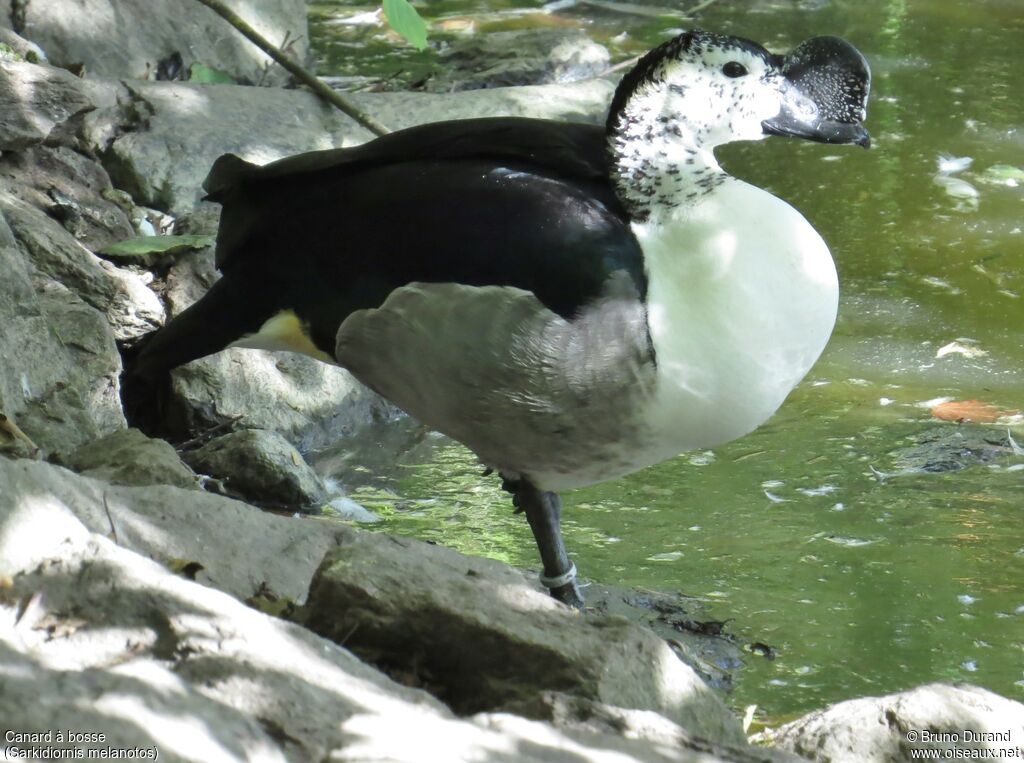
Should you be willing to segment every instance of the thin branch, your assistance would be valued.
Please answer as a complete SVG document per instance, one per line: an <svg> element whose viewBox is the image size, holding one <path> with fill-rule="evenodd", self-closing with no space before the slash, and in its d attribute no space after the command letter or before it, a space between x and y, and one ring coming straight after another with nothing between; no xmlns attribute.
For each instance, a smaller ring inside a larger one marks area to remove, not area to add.
<svg viewBox="0 0 1024 763"><path fill-rule="evenodd" d="M691 8L686 9L685 13L688 15L696 14L703 10L715 2L717 0L703 0Z"/></svg>
<svg viewBox="0 0 1024 763"><path fill-rule="evenodd" d="M378 136L386 134L391 131L340 94L329 87L314 75L294 61L260 34L230 9L220 0L197 0L223 18L237 30L271 57L279 64L309 87L320 97Z"/></svg>
<svg viewBox="0 0 1024 763"><path fill-rule="evenodd" d="M639 62L641 56L636 56L609 67L592 78L593 79L601 78L621 70L631 68Z"/></svg>
<svg viewBox="0 0 1024 763"><path fill-rule="evenodd" d="M230 429L243 418L242 414L236 414L198 434L192 438L183 442L176 446L177 452L182 453L204 444L223 432Z"/></svg>
<svg viewBox="0 0 1024 763"><path fill-rule="evenodd" d="M102 495L103 504L110 526L112 538L115 543L119 543L116 527L110 509L107 497L107 493L104 491Z"/></svg>

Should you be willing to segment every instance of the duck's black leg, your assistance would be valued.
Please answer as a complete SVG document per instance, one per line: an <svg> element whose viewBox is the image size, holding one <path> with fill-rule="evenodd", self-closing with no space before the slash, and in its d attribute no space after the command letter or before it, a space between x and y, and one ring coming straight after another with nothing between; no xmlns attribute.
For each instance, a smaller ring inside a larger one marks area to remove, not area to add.
<svg viewBox="0 0 1024 763"><path fill-rule="evenodd" d="M574 608L582 610L585 604L576 582L576 568L567 555L561 533L560 526L561 503L558 495L552 492L542 492L526 480L504 481L502 486L513 495L513 501L518 511L525 513L539 549L544 570L540 580L549 590L552 597Z"/></svg>

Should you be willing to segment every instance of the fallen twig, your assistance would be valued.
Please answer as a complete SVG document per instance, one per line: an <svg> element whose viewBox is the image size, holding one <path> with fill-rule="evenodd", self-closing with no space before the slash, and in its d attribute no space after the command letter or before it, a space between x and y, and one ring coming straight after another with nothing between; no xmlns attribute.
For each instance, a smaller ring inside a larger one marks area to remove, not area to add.
<svg viewBox="0 0 1024 763"><path fill-rule="evenodd" d="M115 543L119 543L116 527L110 509L106 492L104 492L102 496L104 509L110 525L112 539Z"/></svg>
<svg viewBox="0 0 1024 763"><path fill-rule="evenodd" d="M180 453L193 449L207 442L223 432L230 429L242 418L242 414L237 414L201 432L192 438L177 445L175 449Z"/></svg>

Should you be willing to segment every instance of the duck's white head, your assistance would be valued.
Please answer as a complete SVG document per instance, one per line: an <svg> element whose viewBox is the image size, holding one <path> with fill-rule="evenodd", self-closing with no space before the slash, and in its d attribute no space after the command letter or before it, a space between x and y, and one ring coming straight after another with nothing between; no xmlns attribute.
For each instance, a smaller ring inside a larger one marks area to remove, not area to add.
<svg viewBox="0 0 1024 763"><path fill-rule="evenodd" d="M680 183L654 183L655 178L685 177L687 166L704 167L714 165L713 148L733 141L758 140L771 133L831 143L869 144L868 133L862 126L871 79L868 64L856 48L838 37L819 37L806 41L783 58L746 39L694 30L682 34L646 54L619 84L609 112L607 126L614 176L624 200L634 211Z"/></svg>

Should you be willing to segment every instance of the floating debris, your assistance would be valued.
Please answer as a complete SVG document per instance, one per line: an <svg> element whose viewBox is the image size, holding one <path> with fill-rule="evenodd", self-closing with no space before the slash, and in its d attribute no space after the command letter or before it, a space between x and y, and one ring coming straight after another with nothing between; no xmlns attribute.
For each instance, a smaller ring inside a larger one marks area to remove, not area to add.
<svg viewBox="0 0 1024 763"><path fill-rule="evenodd" d="M941 358L955 354L971 359L981 358L988 355L987 351L977 346L976 340L968 339L959 339L950 342L938 349L936 353L936 358Z"/></svg>
<svg viewBox="0 0 1024 763"><path fill-rule="evenodd" d="M752 653L763 657L770 661L774 661L777 655L776 648L762 642L753 642L748 645L748 650ZM777 679L772 679L769 684L785 686L787 682Z"/></svg>
<svg viewBox="0 0 1024 763"><path fill-rule="evenodd" d="M694 466L705 466L714 463L716 458L712 450L706 450L697 453L693 453L688 456L688 462Z"/></svg>
<svg viewBox="0 0 1024 763"><path fill-rule="evenodd" d="M957 173L967 169L973 164L973 157L955 157L944 154L940 154L937 159L937 167L939 173L944 175Z"/></svg>
<svg viewBox="0 0 1024 763"><path fill-rule="evenodd" d="M887 479L894 476L899 476L895 473L888 473L880 471L872 465L867 465L872 474L880 484L884 484Z"/></svg>
<svg viewBox="0 0 1024 763"><path fill-rule="evenodd" d="M647 557L647 561L653 561L657 562L668 561L674 561L683 557L684 553L681 551L671 551L657 554Z"/></svg>
<svg viewBox="0 0 1024 763"><path fill-rule="evenodd" d="M19 444L27 448L32 455L38 454L39 448L17 425L11 418L0 412L0 451L9 449L13 449Z"/></svg>
<svg viewBox="0 0 1024 763"><path fill-rule="evenodd" d="M824 535L823 539L836 545L852 548L861 547L872 545L879 541L873 540L849 537L829 535Z"/></svg>
<svg viewBox="0 0 1024 763"><path fill-rule="evenodd" d="M837 491L838 489L836 485L826 484L816 488L797 488L797 492L810 497L828 495Z"/></svg>
<svg viewBox="0 0 1024 763"><path fill-rule="evenodd" d="M348 16L336 16L329 19L324 23L333 26L379 26L383 25L383 13L380 8L370 11L356 13Z"/></svg>
<svg viewBox="0 0 1024 763"><path fill-rule="evenodd" d="M758 706L755 704L744 707L743 728L744 733L749 733L749 730L753 722Z"/></svg>
<svg viewBox="0 0 1024 763"><path fill-rule="evenodd" d="M355 501L347 497L341 496L331 500L327 505L329 508L329 513L338 518L360 523L377 523L382 521L381 517L370 511Z"/></svg>
<svg viewBox="0 0 1024 763"><path fill-rule="evenodd" d="M945 280L935 276L926 276L920 279L925 285L944 290L953 295L957 295L962 292L959 288L954 286Z"/></svg>
<svg viewBox="0 0 1024 763"><path fill-rule="evenodd" d="M988 403L973 399L958 401L945 401L931 407L930 412L933 417L941 420L968 423L995 423L1006 417L1012 417L1020 414L1020 412L998 408Z"/></svg>

